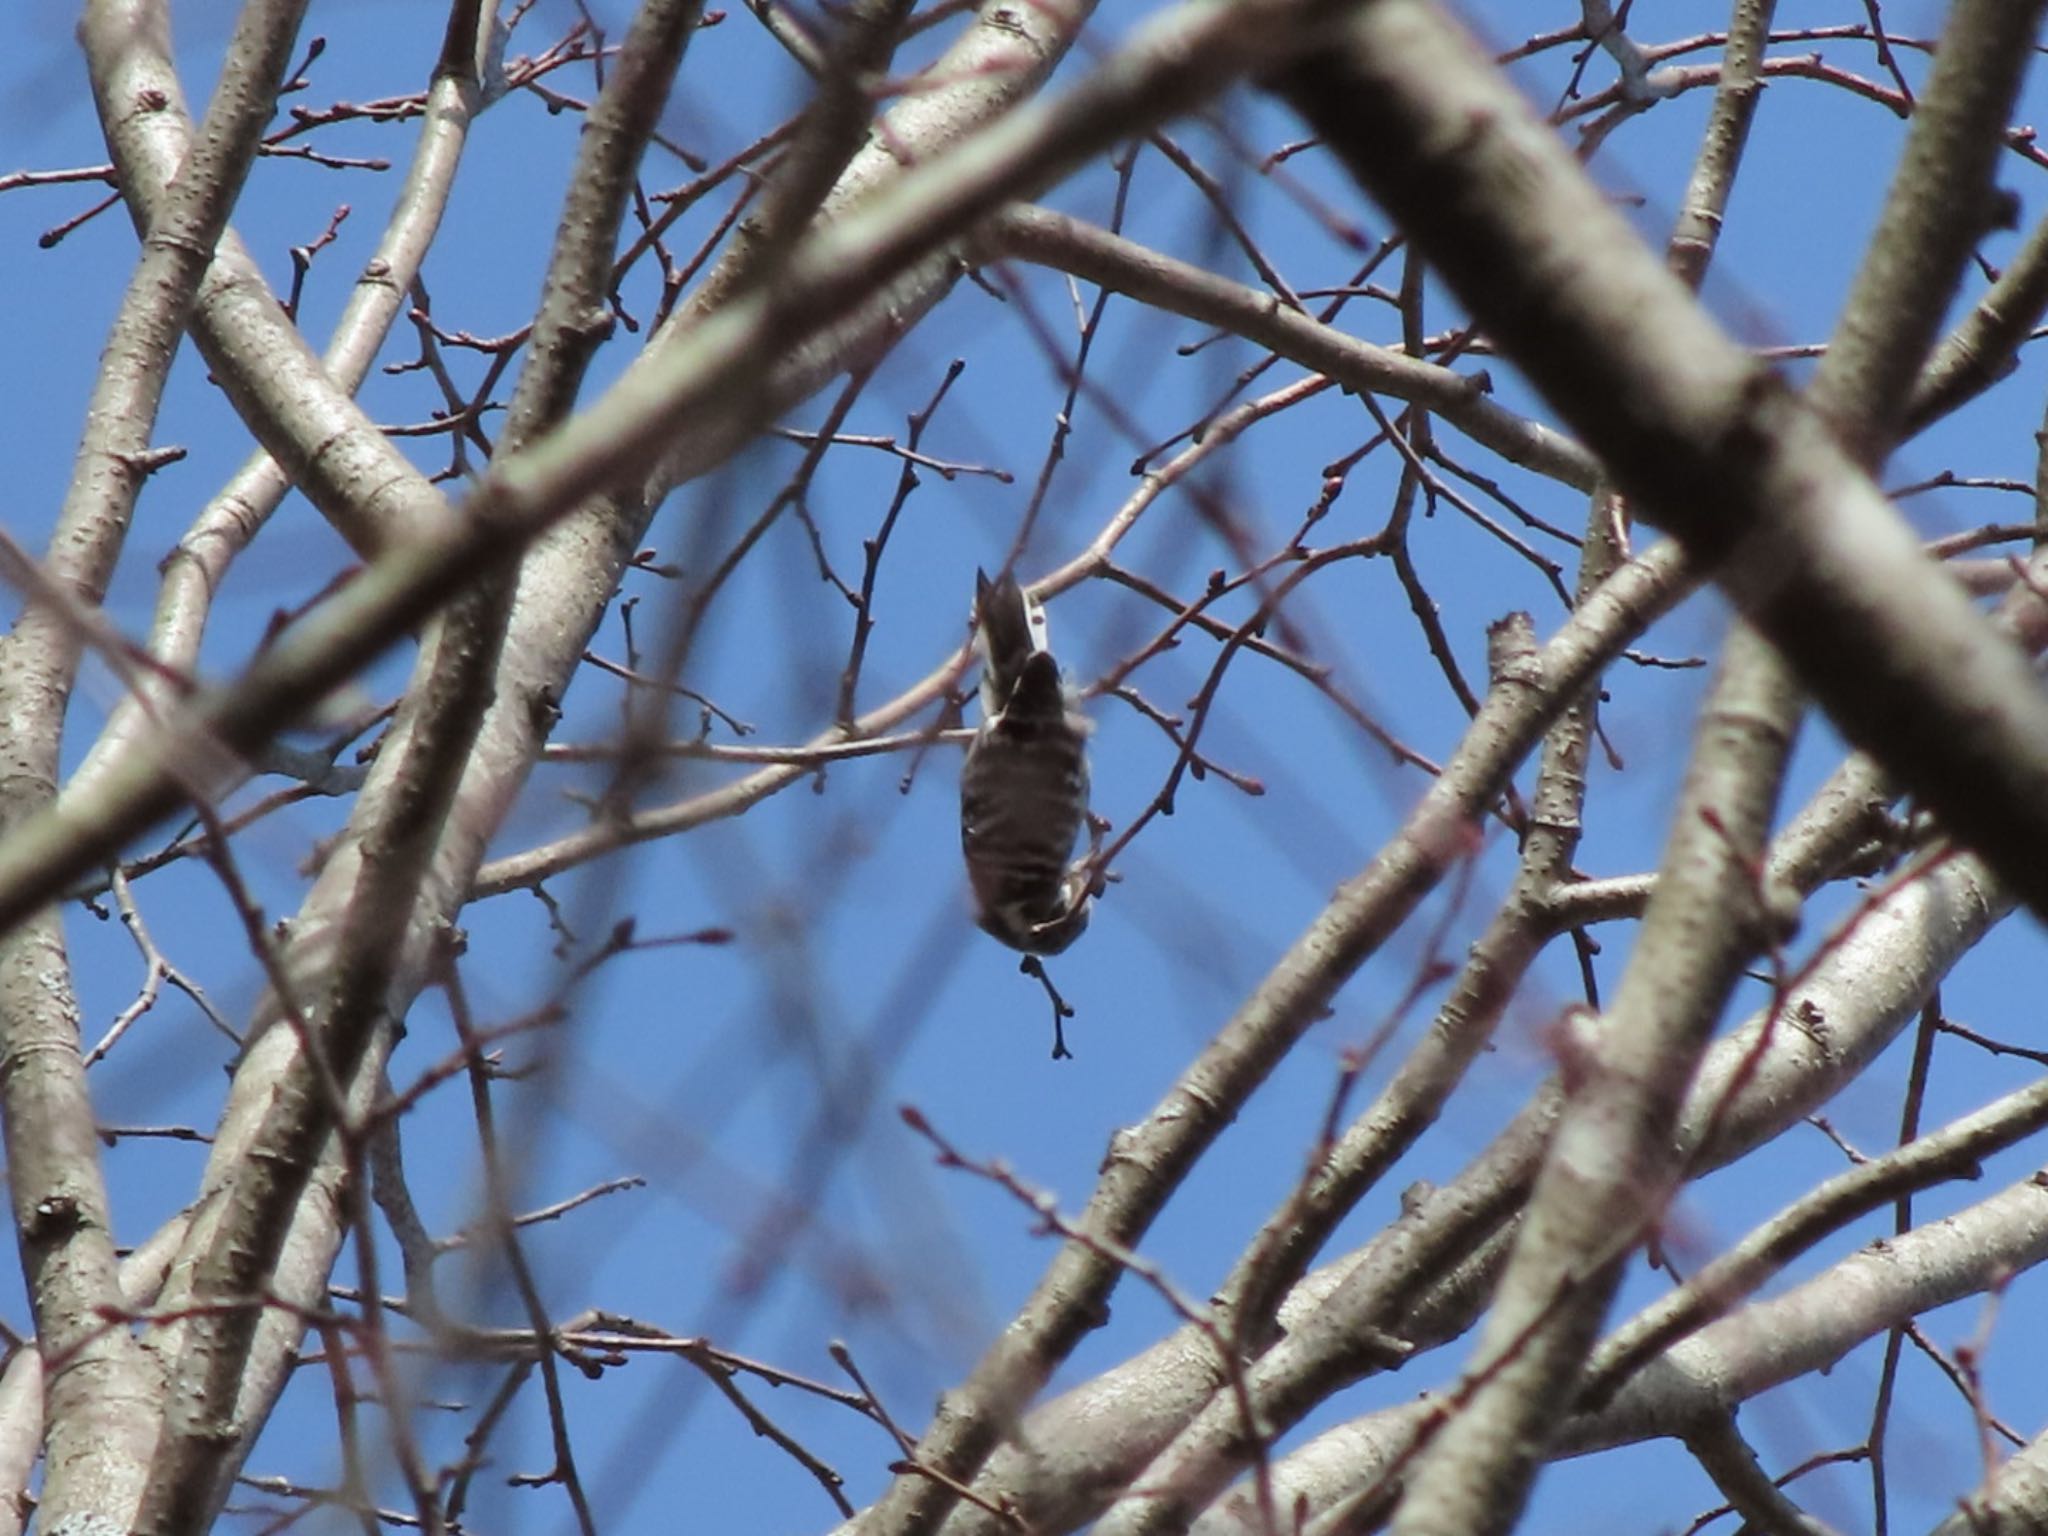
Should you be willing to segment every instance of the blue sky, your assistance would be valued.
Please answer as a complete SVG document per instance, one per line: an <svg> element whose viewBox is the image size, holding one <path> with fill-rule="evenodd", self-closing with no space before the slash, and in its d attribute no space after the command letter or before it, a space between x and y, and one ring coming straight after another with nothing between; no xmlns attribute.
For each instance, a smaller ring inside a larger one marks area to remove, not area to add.
<svg viewBox="0 0 2048 1536"><path fill-rule="evenodd" d="M1071 1211L1086 1197L1110 1131L1140 1117L1285 945L1394 827L1421 786L1295 676L1242 660L1225 685L1204 749L1267 786L1255 800L1210 777L1139 838L1085 941L1055 964L1077 1061L1051 1062L1045 998L969 920L957 853L955 753L935 751L902 793L903 758L848 762L735 820L613 858L552 887L586 942L630 912L648 934L728 926L737 942L624 956L577 993L545 1074L500 1099L522 1152L520 1204L535 1207L625 1173L647 1180L527 1235L556 1316L600 1305L831 1380L825 1340L842 1337L898 1417L914 1428L1036 1280L1050 1249L1016 1201L985 1183L940 1171L892 1111L911 1102L970 1155L1002 1156ZM965 283L896 353L850 417L849 431L899 434L956 355L968 365L926 436L932 455L1011 475L925 476L886 551L860 703L876 704L926 672L962 635L975 565L1000 562L1044 459L1062 386L1020 314L1027 306L1070 348L1074 310L1062 280L1021 270L1009 304ZM1902 131L1886 112L1804 80L1770 86L1708 300L1739 335L1765 345L1825 338ZM97 354L135 250L125 217L109 212L42 251L36 240L95 196L76 186L0 194L0 289L9 323L0 460L10 534L38 541L61 496ZM606 1530L668 1529L682 1507L716 1528L802 1532L833 1521L820 1492L681 1366L645 1359L597 1384L570 1382L580 1455ZM1300 1168L1347 1048L1366 1040L1407 994L1447 897L1439 896L1362 973L1211 1154L1145 1244L1189 1292L1204 1295ZM1182 430L1252 354L1240 344L1173 353L1196 329L1115 304L1023 570L1036 575L1080 549L1129 490L1139 450ZM574 120L515 94L481 118L427 282L441 323L491 336L530 315L574 138ZM721 597L686 678L773 743L799 743L828 723L851 628L800 527L785 519ZM1288 611L1353 698L1416 750L1441 761L1462 724L1384 560L1333 568ZM1621 767L1597 767L1582 868L1615 874L1653 867L1702 673L1619 667L1604 720ZM276 284L344 201L352 210L309 278L303 324L322 338L387 208L395 177L276 159L260 164L234 221ZM247 440L188 348L157 435L189 456L151 481L108 610L133 634L146 628L157 560L246 450ZM103 158L68 20L31 6L0 22L0 173ZM1539 971L1446 1118L1345 1232L1376 1229L1408 1180L1455 1172L1548 1069L1543 1029L1578 986L1564 951ZM1253 432L1204 483L1270 549L1316 497L1326 465L1372 432L1355 403L1326 397ZM168 997L100 1070L109 1123L211 1125L231 1050L182 998ZM799 82L742 11L697 40L665 130L715 160L785 114ZM1528 565L1447 508L1416 534L1417 559L1468 677L1484 677L1484 625L1514 606L1554 629L1561 607ZM1529 1530L1676 1528L1716 1498L1689 1460L1653 1446L1550 1473ZM309 29L329 39L304 102L372 99L421 87L439 38L436 6L357 0L315 5ZM231 676L274 611L304 602L346 559L338 540L295 498L231 576L204 657L211 676ZM157 941L237 1019L258 983L208 875L180 867L137 888ZM485 1020L510 1018L561 976L542 906L518 893L470 909L467 983ZM1893 484L1947 468L2030 480L2042 369L2034 362L1994 400L1902 454ZM697 566L775 493L799 451L773 442L669 500L648 542L666 559ZM1679 1225L1710 1251L1842 1162L1819 1134L1800 1132L1689 1196ZM1708 96L1666 104L1609 141L1595 167L1654 234L1666 228ZM1774 1467L1859 1437L1875 1363L1866 1349L1828 1381L1777 1393L1744 1420ZM443 1089L407 1125L415 1196L442 1231L474 1212L473 1133L460 1087ZM883 453L835 449L810 504L834 568L852 578L899 470ZM1122 704L1096 703L1096 807L1120 826L1143 809L1172 758L1163 736ZM1054 605L1054 639L1072 674L1088 680L1153 632L1160 617L1124 590L1095 583ZM1151 154L1133 179L1129 234L1247 277L1184 180ZM1952 1016L2023 1031L2039 937L2025 921L2001 931L1944 995ZM191 1190L203 1149L144 1139L107 1154L123 1236L137 1240ZM870 1499L894 1450L875 1428L796 1392L752 1392ZM1154 508L1122 556L1180 593L1232 559L1186 495ZM1964 1460L1897 1479L1895 1518L1922 1524L1969 1464L1968 1421L1921 1366L1900 1427ZM1328 284L1353 262L1289 201L1249 176L1232 190L1296 285ZM333 808L306 804L252 832L243 855L271 916L296 906L307 845L336 825ZM494 849L511 853L579 825L601 771L543 767ZM118 925L74 920L88 1038L132 997L138 968ZM319 1476L294 1450L332 1440L325 1384L307 1373L249 1467ZM1063 1379L1113 1364L1171 1325L1159 1300L1131 1282ZM1899 1070L1880 1067L1830 1115L1866 1149L1894 1134ZM201 100L233 7L211 2L177 8L188 91ZM1954 490L1910 506L1930 533L2029 515L2020 497ZM1443 949L1454 960L1505 885L1514 849L1496 828ZM1393 470L1370 458L1316 536L1333 542L1377 527ZM558 1495L479 1487L480 1527L567 1528ZM1970 1108L2014 1081L1961 1053L1940 1056L1931 1106ZM1712 655L1723 615L1708 597L1685 606L1646 643L1662 656ZM1408 1398L1456 1363L1460 1349L1345 1396L1315 1423ZM556 740L597 741L617 724L616 688L586 675ZM1191 645L1138 674L1148 699L1178 709L1214 654ZM1991 1356L1998 1406L2031 1432L2044 1408L2013 1347ZM402 1083L449 1050L444 1007L425 998L393 1072ZM404 161L410 129L350 123L320 136L323 150ZM429 399L412 375L374 379L364 395L379 420L420 420ZM1267 101L1239 95L1228 121L1262 149L1299 133ZM1289 168L1378 237L1384 225L1316 155ZM1582 498L1507 470L1503 480L1545 519L1576 528ZM505 1444L502 1471L541 1469L544 1424L530 1413ZM1112 182L1097 166L1052 200L1101 219ZM460 1371L422 1377L424 1397L476 1403L493 1380ZM634 575L643 642L673 610L671 585ZM694 764L644 791L656 803L723 781L732 769ZM1860 1471L1811 1498L1824 1518L1859 1524ZM560 34L569 8L541 0L513 44L525 53ZM2048 207L2042 170L2012 158L2005 175L2032 220ZM1689 3L1645 20L1671 33L1720 25L1723 7ZM1781 27L1857 20L1860 4L1785 4ZM1832 737L1814 727L1789 804L1837 759ZM82 750L112 694L101 674L78 713L71 748ZM1496 43L1515 38L1518 6L1472 8ZM1924 36L1942 7L1892 4L1891 25ZM602 355L593 387L614 376L638 342L624 335ZM394 655L365 684L376 695L400 685L409 655ZM1612 929L1598 974L1610 992L1628 947ZM1967 1307L1929 1324L1951 1344L1978 1325ZM1548 100L1561 66L1546 58L1520 77ZM469 1417L426 1415L444 1454ZM645 179L669 187L688 174L656 151ZM1391 340L1389 311L1360 308L1360 333ZM1488 362L1505 400L1536 409L1500 362ZM1220 159L1208 128L1174 130L1204 160ZM476 1306L510 1321L516 1300L494 1292ZM1107 7L1104 39L1142 11ZM623 654L616 622L596 648Z"/></svg>

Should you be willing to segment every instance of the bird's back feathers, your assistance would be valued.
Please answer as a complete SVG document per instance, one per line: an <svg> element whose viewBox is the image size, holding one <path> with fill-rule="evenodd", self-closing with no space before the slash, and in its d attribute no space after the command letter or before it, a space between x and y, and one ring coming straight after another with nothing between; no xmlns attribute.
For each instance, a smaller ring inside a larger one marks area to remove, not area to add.
<svg viewBox="0 0 2048 1536"><path fill-rule="evenodd" d="M962 842L981 927L1011 946L1035 954L1059 953L1086 928L1090 900L1069 860L1086 818L1088 801L1087 720L1068 701L1057 662L1048 648L1045 612L1009 574L994 582L977 572L977 634L984 665L981 693L984 719L969 749L961 780Z"/></svg>

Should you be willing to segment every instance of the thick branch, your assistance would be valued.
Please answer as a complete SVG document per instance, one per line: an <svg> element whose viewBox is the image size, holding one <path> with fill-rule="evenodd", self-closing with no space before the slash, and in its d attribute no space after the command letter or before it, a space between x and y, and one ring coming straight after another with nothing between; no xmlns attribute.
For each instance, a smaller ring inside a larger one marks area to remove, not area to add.
<svg viewBox="0 0 2048 1536"><path fill-rule="evenodd" d="M0 1080L11 1193L41 1349L53 1363L45 1382L45 1467L41 1517L52 1529L93 1518L125 1523L138 1494L153 1426L154 1395L131 1334L106 1325L100 1311L120 1303L108 1211L60 921L45 911L25 918L0 941ZM180 174L145 225L143 249L109 339L86 416L87 427L43 574L63 597L96 604L109 580L132 516L165 382L201 278L249 169L289 62L305 0L251 0L238 19L216 94ZM0 652L0 717L8 733L0 766L0 827L11 829L31 814L50 814L64 719L84 638L72 613L53 601L31 602ZM89 8L84 35L97 61L130 45L107 6ZM127 98L95 94L108 130L133 107Z"/></svg>
<svg viewBox="0 0 2048 1536"><path fill-rule="evenodd" d="M1588 454L1568 438L1505 409L1487 395L1485 381L1353 337L1284 304L1270 294L1177 259L1063 213L1037 206L1006 209L975 237L974 253L987 258L1010 256L1046 265L1158 308L1226 329L1357 392L1381 393L1427 408L1470 438L1516 464L1582 489L1591 489L1598 469Z"/></svg>
<svg viewBox="0 0 2048 1536"><path fill-rule="evenodd" d="M251 1058L238 1092L270 1100L254 1138L209 1168L208 1187L219 1195L180 1261L175 1303L248 1297L269 1282L335 1123L323 1082L379 1083L394 1024L415 994L451 914L431 877L446 819L490 705L512 601L512 572L506 571L466 592L440 619L420 658L407 702L318 886L296 924L292 966L318 1004L316 1062L295 1056L285 1072ZM507 427L516 440L554 424L569 411L596 335L589 317L600 306L635 174L699 15L696 0L649 0L626 37L626 54L589 115L529 359ZM252 1307L203 1309L161 1348L176 1349L165 1432L159 1443L140 1529L184 1530L205 1519L224 1492L224 1469L240 1461L269 1404L249 1413L250 1385L279 1380L290 1329L273 1335L274 1353L251 1369L261 1315ZM362 1130L351 1123L343 1133L359 1145Z"/></svg>
<svg viewBox="0 0 2048 1536"><path fill-rule="evenodd" d="M1438 8L1411 0L1376 0L1359 11L1345 43L1282 75L1276 83L1410 232L1489 332L1608 464L1644 516L1677 534L1785 656L1847 734L1879 756L1960 835L1984 851L2037 911L2048 911L2048 708L2025 661L1922 556L1904 525L1819 419L1721 333L1638 241L1554 138ZM1987 95L2015 79L2039 6L1990 6L1989 27L2008 46L1982 50ZM1972 38L1986 35L1978 6L1956 11Z"/></svg>
<svg viewBox="0 0 2048 1536"><path fill-rule="evenodd" d="M81 766L66 784L65 794L86 793L109 763L148 733L152 719L176 701L170 678L192 674L212 605L229 566L264 526L291 487L291 476L268 452L259 448L200 512L167 559L150 631L150 653L162 668L140 671ZM359 388L408 296L441 223L481 94L472 68L438 73L427 93L418 142L381 240L361 270L321 363L329 380L348 393ZM496 0L480 6L472 2L456 4L443 57L475 58L478 37L494 24Z"/></svg>
<svg viewBox="0 0 2048 1536"><path fill-rule="evenodd" d="M347 394L334 384L232 228L206 249L211 256L191 314L194 341L251 432L285 469L292 480L360 553L370 553L397 539L447 523L448 503ZM112 104L103 116L121 188L139 227L147 227L192 146L183 95L168 51L163 0L101 0L88 11L86 32L95 96Z"/></svg>

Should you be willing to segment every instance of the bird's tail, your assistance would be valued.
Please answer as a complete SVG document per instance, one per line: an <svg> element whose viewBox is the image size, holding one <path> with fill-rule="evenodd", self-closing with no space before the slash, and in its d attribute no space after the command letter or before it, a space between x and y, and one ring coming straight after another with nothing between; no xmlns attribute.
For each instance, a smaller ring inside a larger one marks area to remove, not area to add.
<svg viewBox="0 0 2048 1536"><path fill-rule="evenodd" d="M977 570L977 630L985 668L981 688L984 717L992 718L1016 705L1028 712L1060 711L1063 707L1058 681L1059 674L1048 647L1048 625L1043 606L1031 598L1009 572L993 583Z"/></svg>

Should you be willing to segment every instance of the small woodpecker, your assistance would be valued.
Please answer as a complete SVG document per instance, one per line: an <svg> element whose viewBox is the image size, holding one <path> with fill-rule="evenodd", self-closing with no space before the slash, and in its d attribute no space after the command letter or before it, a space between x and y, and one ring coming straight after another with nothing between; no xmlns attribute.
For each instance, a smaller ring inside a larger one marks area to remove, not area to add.
<svg viewBox="0 0 2048 1536"><path fill-rule="evenodd" d="M1091 724L1070 705L1049 643L1045 611L1007 573L996 583L977 571L977 643L985 666L980 691L984 717L966 756L961 783L961 841L981 928L1008 946L1032 955L1058 954L1068 948L1088 926L1092 901L1085 862L1068 864L1088 811L1089 774L1085 747Z"/></svg>

